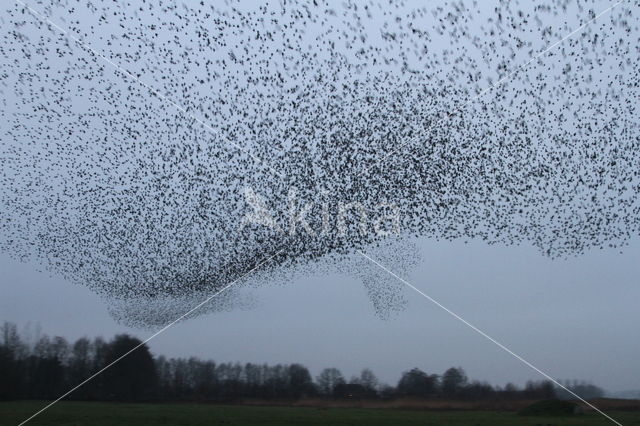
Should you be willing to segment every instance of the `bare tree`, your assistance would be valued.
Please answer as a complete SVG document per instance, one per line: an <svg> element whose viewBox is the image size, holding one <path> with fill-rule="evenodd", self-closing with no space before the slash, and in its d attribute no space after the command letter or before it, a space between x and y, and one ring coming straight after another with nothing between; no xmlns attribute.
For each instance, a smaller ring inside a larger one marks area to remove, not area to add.
<svg viewBox="0 0 640 426"><path fill-rule="evenodd" d="M336 368L325 368L316 379L319 389L320 393L323 395L328 396L332 395L334 389L337 385L345 383L345 380L341 372Z"/></svg>

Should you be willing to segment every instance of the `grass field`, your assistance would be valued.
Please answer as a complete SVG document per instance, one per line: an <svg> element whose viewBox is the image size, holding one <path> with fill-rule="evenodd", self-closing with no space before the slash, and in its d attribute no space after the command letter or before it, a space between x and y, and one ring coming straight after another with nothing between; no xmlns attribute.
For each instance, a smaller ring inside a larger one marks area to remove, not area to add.
<svg viewBox="0 0 640 426"><path fill-rule="evenodd" d="M227 425L378 425L382 426L419 425L423 426L458 425L480 425L484 426L521 425L559 426L564 425L613 425L600 415L589 413L568 418L548 417L526 418L511 412L479 411L429 411L384 409L330 408L234 406L195 404L132 404L69 402L60 402L27 423L34 425L81 425L104 426L139 425L155 426L160 425ZM44 402L32 401L0 402L0 425L16 425L44 406ZM623 412L611 411L610 415L624 425L640 425L640 412Z"/></svg>

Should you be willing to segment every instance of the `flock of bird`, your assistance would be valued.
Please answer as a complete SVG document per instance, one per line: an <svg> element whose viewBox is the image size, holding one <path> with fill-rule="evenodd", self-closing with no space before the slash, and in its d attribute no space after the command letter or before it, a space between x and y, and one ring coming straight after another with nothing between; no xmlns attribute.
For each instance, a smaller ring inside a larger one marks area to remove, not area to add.
<svg viewBox="0 0 640 426"><path fill-rule="evenodd" d="M325 264L362 277L380 315L403 306L399 290L353 257L356 250L375 251L383 263L403 269L415 263L416 250L410 242L414 236L438 239L479 239L491 244L532 244L551 257L566 257L594 248L622 246L640 230L640 139L638 114L640 61L637 0L608 4L589 0L532 2L328 0L255 2L97 1L18 0L4 4L0 15L1 167L0 248L5 252L87 286L110 300L117 318L140 326L166 323L202 299L237 281L266 282L284 279L284 275ZM222 309L233 304L233 292L202 310Z"/></svg>

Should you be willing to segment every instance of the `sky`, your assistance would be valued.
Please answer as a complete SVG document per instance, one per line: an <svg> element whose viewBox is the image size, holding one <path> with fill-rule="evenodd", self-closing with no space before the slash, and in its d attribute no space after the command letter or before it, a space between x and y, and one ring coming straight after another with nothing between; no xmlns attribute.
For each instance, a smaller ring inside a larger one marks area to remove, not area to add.
<svg viewBox="0 0 640 426"><path fill-rule="evenodd" d="M640 320L637 260L640 256L640 241L636 238L624 249L594 250L578 257L554 260L541 255L537 249L524 246L489 246L483 243L439 242L419 239L422 262L415 270L394 272L540 369L557 379L577 379L590 381L610 391L640 389L638 324ZM152 352L157 355L207 358L220 362L304 363L315 376L324 367L337 366L348 377L369 366L384 383L395 384L402 372L414 367L437 374L452 366L463 366L470 378L501 385L511 382L522 385L528 380L544 379L540 375L410 288L406 290L407 308L384 320L377 317L361 283L345 276L320 273L278 284L244 290L256 298L253 307L209 314L179 323L148 342ZM44 333L75 339L82 336L111 336L125 331L143 339L153 331L122 326L109 316L107 303L86 288L34 270L33 265L23 264L2 255L0 259L0 318L34 330L38 324Z"/></svg>
<svg viewBox="0 0 640 426"><path fill-rule="evenodd" d="M590 250L575 257L551 259L526 243L519 246L488 245L481 241L437 241L424 236L414 241L420 249L420 261L415 269L392 271L553 378L587 380L610 391L640 389L640 290L639 281L640 237L632 238L626 248ZM324 367L338 367L348 378L368 366L384 382L396 385L401 373L414 367L439 375L451 366L462 366L470 378L502 386L509 382L524 385L527 380L540 380L545 378L411 288L403 289L408 306L385 319L378 317L362 283L356 278L319 269L278 282L237 290L255 302L247 307L207 314L178 323L148 343L154 355L189 357L193 356L223 362L288 363L299 362L309 367L315 376ZM122 325L109 314L110 303L84 286L38 270L34 263L21 263L0 252L0 321L11 321L27 332L40 328L44 334L61 335L71 340L84 336L110 336L125 332L144 339L154 331ZM73 108L84 109L83 93L77 93ZM576 24L561 17L554 24L559 28ZM5 100L4 112L14 112L12 103ZM515 60L523 63L528 53L523 50ZM92 40L101 49L108 42ZM537 40L536 49L544 45L543 40ZM67 62L59 61L56 66L64 67ZM59 20L62 26L73 20ZM147 103L147 94L138 101Z"/></svg>

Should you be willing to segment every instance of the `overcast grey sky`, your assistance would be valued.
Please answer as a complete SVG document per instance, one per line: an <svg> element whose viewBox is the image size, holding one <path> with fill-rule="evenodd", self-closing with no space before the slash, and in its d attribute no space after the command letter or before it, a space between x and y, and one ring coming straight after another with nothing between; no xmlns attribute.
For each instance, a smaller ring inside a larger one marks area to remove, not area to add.
<svg viewBox="0 0 640 426"><path fill-rule="evenodd" d="M489 246L482 243L435 242L424 239L419 241L424 261L406 279L544 371L556 378L589 380L612 391L640 388L640 338L638 329L640 293L637 261L640 257L640 242L637 238L624 250L595 250L582 256L565 260L550 260L533 248ZM409 302L406 310L385 321L377 318L361 283L338 275L312 275L305 279L251 290L260 300L253 309L210 314L178 324L150 342L152 352L169 356L195 356L223 361L283 363L300 362L310 367L315 375L325 366L338 366L348 377L364 367L371 367L383 381L394 384L402 371L416 366L428 372L440 373L450 366L463 366L470 377L502 385L509 381L519 384L542 377L413 291L405 292ZM120 326L109 316L105 303L87 289L35 271L32 265L20 264L3 255L0 261L0 317L23 326L40 324L44 332L73 339L83 336L110 336L119 332L128 332L142 338L152 332Z"/></svg>
<svg viewBox="0 0 640 426"><path fill-rule="evenodd" d="M612 391L640 389L640 292L639 279L640 239L636 237L623 249L594 250L570 259L550 259L528 245L506 247L475 241L469 243L436 241L426 238L418 240L423 260L415 270L395 272L553 377L560 379L584 379ZM258 300L254 308L212 313L177 324L150 342L153 354L171 356L195 356L222 361L280 363L300 362L310 367L315 376L323 367L339 367L347 377L369 366L384 382L395 384L402 371L415 367L437 374L452 366L463 366L471 378L502 386L510 381L522 385L528 380L542 380L541 376L412 290L406 289L407 307L387 320L378 319L362 284L355 279L336 274L329 275L319 272L281 284L242 290ZM44 333L75 339L82 336L110 336L126 331L142 339L151 334L150 330L129 328L117 323L108 313L108 303L87 288L37 271L34 264L21 264L2 252L0 256L0 320L12 321L22 328L39 324ZM81 99L74 107L82 109ZM12 112L12 105L5 105L7 111Z"/></svg>

